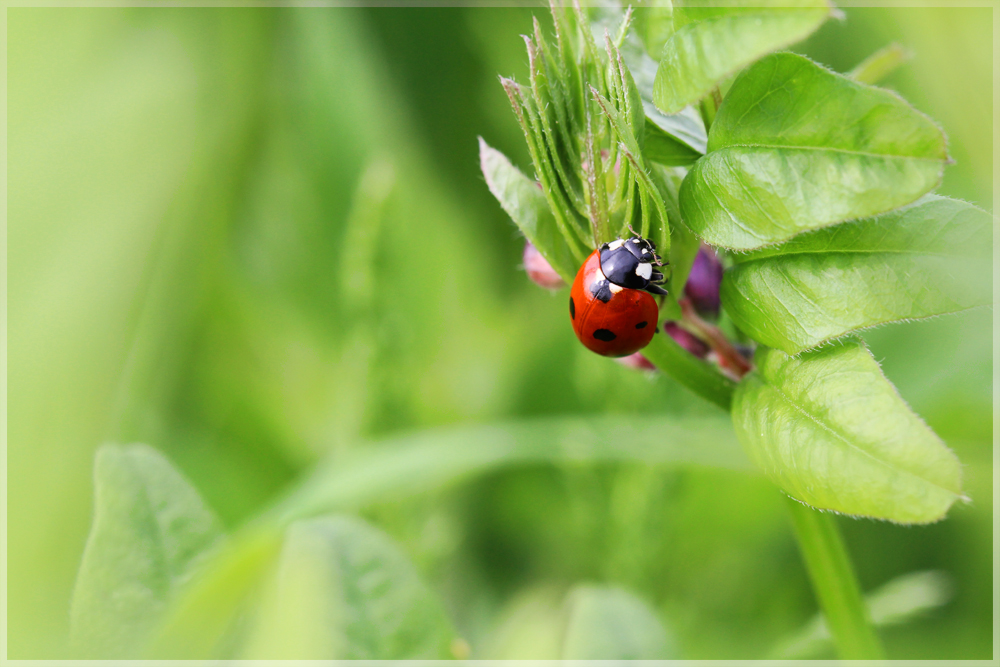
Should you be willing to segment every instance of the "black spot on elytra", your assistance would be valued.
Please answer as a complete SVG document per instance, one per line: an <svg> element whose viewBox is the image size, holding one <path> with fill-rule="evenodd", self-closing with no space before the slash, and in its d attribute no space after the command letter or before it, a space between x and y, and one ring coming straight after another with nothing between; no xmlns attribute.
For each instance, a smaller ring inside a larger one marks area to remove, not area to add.
<svg viewBox="0 0 1000 667"><path fill-rule="evenodd" d="M614 340L617 336L613 332L607 329L598 329L593 332L593 337L599 340L607 342Z"/></svg>
<svg viewBox="0 0 1000 667"><path fill-rule="evenodd" d="M572 297L570 297L569 306L570 313L571 315L571 319L575 319L575 305L574 301Z"/></svg>
<svg viewBox="0 0 1000 667"><path fill-rule="evenodd" d="M646 327L648 323L647 321L642 321L638 323L635 326L636 329L642 329Z"/></svg>

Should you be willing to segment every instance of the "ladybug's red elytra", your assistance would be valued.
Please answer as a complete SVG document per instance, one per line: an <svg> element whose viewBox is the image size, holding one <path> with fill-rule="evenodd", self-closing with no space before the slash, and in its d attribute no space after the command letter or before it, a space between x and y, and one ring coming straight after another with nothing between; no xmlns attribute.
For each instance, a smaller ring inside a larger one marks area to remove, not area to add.
<svg viewBox="0 0 1000 667"><path fill-rule="evenodd" d="M578 272L572 287L569 308L574 331L583 345L592 351L603 356L620 357L635 353L646 346L657 331L658 319L658 304L651 294L664 295L668 293L660 286L665 278L655 267L663 266L653 243L639 236L603 244L589 256Z"/></svg>

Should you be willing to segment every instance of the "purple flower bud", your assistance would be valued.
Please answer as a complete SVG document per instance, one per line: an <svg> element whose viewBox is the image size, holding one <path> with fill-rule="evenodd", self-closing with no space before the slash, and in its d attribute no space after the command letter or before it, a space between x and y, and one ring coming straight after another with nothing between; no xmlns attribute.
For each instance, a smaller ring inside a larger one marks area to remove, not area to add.
<svg viewBox="0 0 1000 667"><path fill-rule="evenodd" d="M705 358L708 354L710 350L709 345L685 329L681 327L675 322L668 321L664 323L664 330L668 334L680 345L692 354L700 358Z"/></svg>
<svg viewBox="0 0 1000 667"><path fill-rule="evenodd" d="M615 361L624 366L640 370L656 370L656 367L646 358L639 352L638 352L622 357L616 358Z"/></svg>
<svg viewBox="0 0 1000 667"><path fill-rule="evenodd" d="M530 279L539 286L550 290L554 290L565 287L565 282L531 242L526 240L523 256L523 266Z"/></svg>
<svg viewBox="0 0 1000 667"><path fill-rule="evenodd" d="M688 297L699 314L717 317L720 309L720 286L723 274L723 267L714 250L709 246L702 244L697 254L684 289L684 294Z"/></svg>

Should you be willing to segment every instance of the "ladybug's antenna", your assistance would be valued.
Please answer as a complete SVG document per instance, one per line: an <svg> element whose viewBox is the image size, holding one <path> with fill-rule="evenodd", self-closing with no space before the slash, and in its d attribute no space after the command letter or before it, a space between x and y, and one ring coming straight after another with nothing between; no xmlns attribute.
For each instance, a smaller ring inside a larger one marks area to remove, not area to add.
<svg viewBox="0 0 1000 667"><path fill-rule="evenodd" d="M632 227L630 223L627 223L627 227L630 232L631 232L633 236L637 237L642 238L641 235L636 232L635 231Z"/></svg>

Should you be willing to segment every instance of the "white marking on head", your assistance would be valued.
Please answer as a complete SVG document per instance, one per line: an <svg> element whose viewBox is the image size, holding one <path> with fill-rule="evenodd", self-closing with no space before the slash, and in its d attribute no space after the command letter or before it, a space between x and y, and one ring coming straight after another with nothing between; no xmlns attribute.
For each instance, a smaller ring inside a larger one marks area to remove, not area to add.
<svg viewBox="0 0 1000 667"><path fill-rule="evenodd" d="M620 239L617 239L609 244L609 249L613 250L618 248L622 246L624 244L624 240Z"/></svg>
<svg viewBox="0 0 1000 667"><path fill-rule="evenodd" d="M619 292L623 289L625 289L623 287L609 281L609 288L612 293L615 294Z"/></svg>
<svg viewBox="0 0 1000 667"><path fill-rule="evenodd" d="M647 263L639 263L635 270L636 275L648 281L652 274L652 268L651 264Z"/></svg>

